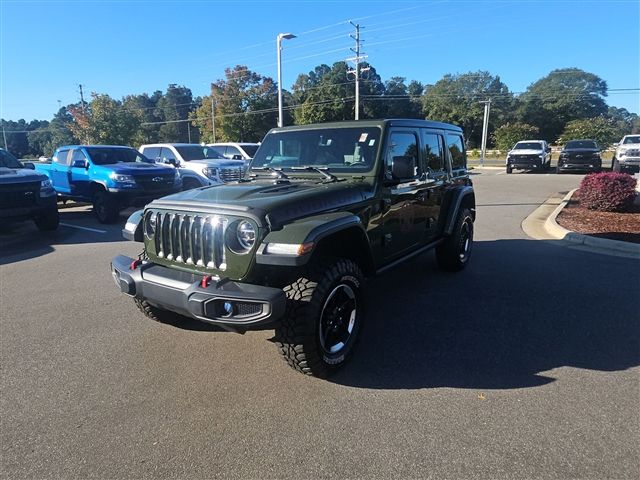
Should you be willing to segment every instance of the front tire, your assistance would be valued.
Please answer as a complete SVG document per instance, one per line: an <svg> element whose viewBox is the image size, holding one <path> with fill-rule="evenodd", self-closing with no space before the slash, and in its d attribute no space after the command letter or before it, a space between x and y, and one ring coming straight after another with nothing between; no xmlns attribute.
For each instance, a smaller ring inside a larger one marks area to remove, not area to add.
<svg viewBox="0 0 640 480"><path fill-rule="evenodd" d="M59 213L57 207L49 210L41 216L35 218L34 221L38 229L42 231L54 231L58 229L59 223Z"/></svg>
<svg viewBox="0 0 640 480"><path fill-rule="evenodd" d="M304 374L326 378L344 365L352 353L362 325L363 317L363 274L355 262L347 259L315 261L303 275L290 285L284 288L287 299L286 313L276 326L275 333L276 343L283 358L292 368Z"/></svg>
<svg viewBox="0 0 640 480"><path fill-rule="evenodd" d="M162 323L170 323L175 320L181 318L185 318L174 312L162 309L154 306L150 304L145 300L134 298L134 303L143 314L147 317L157 322Z"/></svg>
<svg viewBox="0 0 640 480"><path fill-rule="evenodd" d="M93 210L99 222L105 224L113 223L118 219L119 213L119 206L116 199L106 191L99 191L94 194L93 203Z"/></svg>
<svg viewBox="0 0 640 480"><path fill-rule="evenodd" d="M467 265L471 255L473 243L473 233L474 229L472 212L469 209L463 208L458 215L453 233L442 243L436 248L436 257L438 265L442 270L454 272L462 270Z"/></svg>
<svg viewBox="0 0 640 480"><path fill-rule="evenodd" d="M511 166L507 165L506 169L506 173L509 174L513 173L511 172L513 171Z"/></svg>

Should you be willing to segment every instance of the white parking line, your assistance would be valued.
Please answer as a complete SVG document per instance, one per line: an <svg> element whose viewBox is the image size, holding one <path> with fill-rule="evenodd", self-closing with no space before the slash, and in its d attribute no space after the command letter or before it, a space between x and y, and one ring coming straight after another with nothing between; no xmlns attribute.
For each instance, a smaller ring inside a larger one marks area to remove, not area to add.
<svg viewBox="0 0 640 480"><path fill-rule="evenodd" d="M108 232L104 230L103 230L86 227L79 226L60 222L59 225L67 227L74 228L82 230L89 231L96 233L105 234Z"/></svg>
<svg viewBox="0 0 640 480"><path fill-rule="evenodd" d="M498 175L506 174L506 171L503 171L498 173L496 174Z"/></svg>

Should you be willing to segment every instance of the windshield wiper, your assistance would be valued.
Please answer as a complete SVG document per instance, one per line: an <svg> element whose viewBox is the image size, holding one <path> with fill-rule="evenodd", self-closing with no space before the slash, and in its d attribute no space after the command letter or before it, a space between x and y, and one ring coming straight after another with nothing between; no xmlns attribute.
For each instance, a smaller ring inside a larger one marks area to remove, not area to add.
<svg viewBox="0 0 640 480"><path fill-rule="evenodd" d="M276 175L278 179L288 179L289 177L280 169L279 169L266 166L262 167L251 167L251 171L265 171L274 172Z"/></svg>
<svg viewBox="0 0 640 480"><path fill-rule="evenodd" d="M330 180L332 182L340 181L341 179L329 172L329 167L307 166L303 166L299 167L293 166L295 167L291 167L290 166L291 170L306 171L313 171L322 174L326 180Z"/></svg>

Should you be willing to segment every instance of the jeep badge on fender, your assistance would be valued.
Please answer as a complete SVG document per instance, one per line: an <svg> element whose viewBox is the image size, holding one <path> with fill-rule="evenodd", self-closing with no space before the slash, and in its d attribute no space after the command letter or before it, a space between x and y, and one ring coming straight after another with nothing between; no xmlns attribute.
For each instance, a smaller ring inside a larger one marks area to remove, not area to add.
<svg viewBox="0 0 640 480"><path fill-rule="evenodd" d="M364 279L434 247L439 267L451 271L463 270L471 257L475 214L475 195L467 170L463 135L460 127L431 121L395 119L343 122L272 129L265 137L243 178L236 182L186 191L153 201L128 219L123 234L128 239L145 243L139 259L119 255L112 260L111 272L118 289L132 297L140 310L150 319L175 323L185 316L238 332L274 327L277 346L290 366L303 373L324 378L345 364L353 351L364 321Z"/></svg>

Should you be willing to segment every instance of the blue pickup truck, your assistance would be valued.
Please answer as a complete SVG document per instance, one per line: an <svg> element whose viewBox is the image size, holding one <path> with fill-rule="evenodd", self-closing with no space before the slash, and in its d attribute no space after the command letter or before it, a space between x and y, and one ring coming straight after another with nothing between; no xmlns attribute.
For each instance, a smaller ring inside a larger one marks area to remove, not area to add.
<svg viewBox="0 0 640 480"><path fill-rule="evenodd" d="M101 223L111 223L117 220L120 210L129 206L142 206L152 200L181 190L182 184L178 171L172 167L157 165L133 148L121 146L97 145L62 146L56 150L50 163L37 163L35 168L49 177L60 200L69 199L93 203L93 211Z"/></svg>

